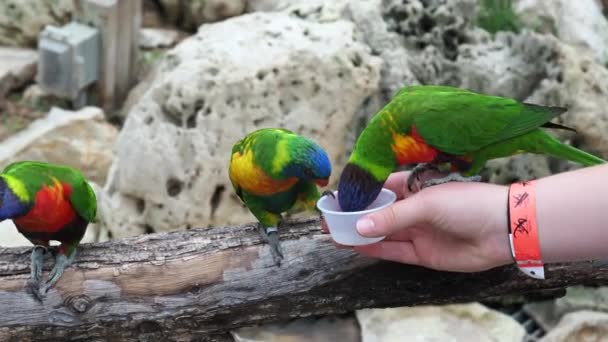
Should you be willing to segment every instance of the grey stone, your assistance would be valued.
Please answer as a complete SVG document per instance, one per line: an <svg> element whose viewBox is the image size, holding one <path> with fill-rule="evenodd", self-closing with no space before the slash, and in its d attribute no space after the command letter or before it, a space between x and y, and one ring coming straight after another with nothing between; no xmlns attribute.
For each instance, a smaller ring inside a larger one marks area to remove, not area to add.
<svg viewBox="0 0 608 342"><path fill-rule="evenodd" d="M59 25L68 22L74 9L74 0L55 0L51 1L31 0L5 0L0 2L0 45L35 47L38 35L45 25Z"/></svg>
<svg viewBox="0 0 608 342"><path fill-rule="evenodd" d="M469 303L438 306L422 306L381 309L366 309L357 311L357 316L361 328L362 342L430 341L454 342L459 341L470 341L473 336L475 341L481 342L488 341L496 342L500 341L521 342L525 335L525 330L519 323L509 316L490 309L478 303Z"/></svg>
<svg viewBox="0 0 608 342"><path fill-rule="evenodd" d="M101 185L105 183L107 173L113 159L113 145L118 135L118 130L113 126L105 122L103 111L94 107L86 107L77 112L63 110L55 107L48 113L47 117L34 121L27 128L8 138L0 144L0 169L13 162L21 160L36 160L72 166L82 171L86 178Z"/></svg>
<svg viewBox="0 0 608 342"><path fill-rule="evenodd" d="M20 48L0 47L0 100L8 93L12 90L23 86L34 79L36 73L38 56L35 50Z"/></svg>
<svg viewBox="0 0 608 342"><path fill-rule="evenodd" d="M165 56L150 87L130 111L117 144L117 156L106 187L109 214L102 218L114 237L139 234L148 231L162 231L219 224L250 222L255 220L236 197L228 178L228 165L233 144L250 132L261 127L284 127L312 138L327 150L337 175L343 166L357 126L367 115L361 109L367 98L378 92L380 59L371 55L369 47L359 41L353 23L341 20L325 23L317 23L278 13L252 13L213 24L203 25L196 36L186 39Z"/></svg>
<svg viewBox="0 0 608 342"><path fill-rule="evenodd" d="M316 318L303 318L284 323L277 323L251 327L244 327L230 332L236 342L281 342L285 341L294 342L323 342L328 341L357 342L361 341L360 333L356 319L352 316L343 317L331 316Z"/></svg>
<svg viewBox="0 0 608 342"><path fill-rule="evenodd" d="M140 47L147 49L163 48L172 47L177 41L179 37L179 32L175 30L156 28L142 28L140 31Z"/></svg>
<svg viewBox="0 0 608 342"><path fill-rule="evenodd" d="M193 0L189 1L173 0L159 0L165 14L168 21L173 23L181 28L189 30L194 30L204 23L215 22L243 14L247 5L247 0Z"/></svg>
<svg viewBox="0 0 608 342"><path fill-rule="evenodd" d="M518 0L514 2L514 7L523 22L528 26L539 31L555 34L563 42L579 48L588 50L595 58L598 63L603 64L608 63L608 21L602 13L602 4L596 0L580 0L576 1L566 0Z"/></svg>
<svg viewBox="0 0 608 342"><path fill-rule="evenodd" d="M591 341L608 341L608 314L603 312L583 311L579 311L570 313L564 316L553 330L549 331L547 335L540 339L539 342L568 342Z"/></svg>

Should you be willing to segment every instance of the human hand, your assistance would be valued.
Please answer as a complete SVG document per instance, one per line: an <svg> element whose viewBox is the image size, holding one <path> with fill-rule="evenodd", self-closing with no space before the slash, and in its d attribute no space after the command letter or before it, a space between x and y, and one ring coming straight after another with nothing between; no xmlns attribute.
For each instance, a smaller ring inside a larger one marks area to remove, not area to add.
<svg viewBox="0 0 608 342"><path fill-rule="evenodd" d="M453 182L426 188L414 194L407 190L408 171L392 173L383 186L397 193L397 201L385 209L368 215L357 222L357 229L361 235L372 237L387 235L385 239L374 244L352 247L356 251L367 256L409 264L418 265L438 270L464 272L473 272L485 270L513 262L509 246L507 212L508 187L484 183ZM323 221L324 230L328 229Z"/></svg>

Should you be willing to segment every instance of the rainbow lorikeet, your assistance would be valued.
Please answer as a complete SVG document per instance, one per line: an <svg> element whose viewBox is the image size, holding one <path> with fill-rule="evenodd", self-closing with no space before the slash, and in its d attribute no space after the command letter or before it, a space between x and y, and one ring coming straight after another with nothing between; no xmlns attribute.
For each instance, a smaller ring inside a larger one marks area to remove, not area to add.
<svg viewBox="0 0 608 342"><path fill-rule="evenodd" d="M31 161L23 161L8 165L0 175L0 221L11 218L20 233L35 245L31 258L31 277L26 288L40 301L40 289L44 254L49 246L49 239L61 242L55 264L49 275L45 288L45 292L58 281L66 267L70 265L75 256L77 247L84 234L88 224L95 221L97 204L95 193L80 172L70 167Z"/></svg>
<svg viewBox="0 0 608 342"><path fill-rule="evenodd" d="M572 129L548 121L565 112L565 108L534 105L503 97L485 95L467 90L448 86L405 86L398 91L392 100L373 117L357 139L352 153L339 181L338 192L340 207L345 211L356 211L364 209L376 198L388 176L400 165L418 164L407 179L410 190L423 172L433 169L438 171L441 166L449 166L451 172L444 177L427 180L420 185L419 189L451 181L478 181L482 179L478 175L488 160L523 153L544 154L572 161L586 166L603 163L602 159L563 143L544 131L541 127L549 128Z"/></svg>
<svg viewBox="0 0 608 342"><path fill-rule="evenodd" d="M316 202L320 195L316 186L327 186L331 171L331 165L327 154L321 147L311 140L285 129L271 128L264 128L252 132L233 146L229 170L229 176L236 193L260 223L260 232L263 238L270 244L275 264L279 265L283 256L279 243L277 228L284 212L293 212L316 209Z"/></svg>

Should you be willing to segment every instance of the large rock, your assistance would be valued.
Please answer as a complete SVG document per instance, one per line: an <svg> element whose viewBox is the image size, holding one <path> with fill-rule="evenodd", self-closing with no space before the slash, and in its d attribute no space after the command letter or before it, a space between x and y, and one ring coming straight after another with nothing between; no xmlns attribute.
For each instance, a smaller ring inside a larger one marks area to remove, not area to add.
<svg viewBox="0 0 608 342"><path fill-rule="evenodd" d="M323 342L328 341L357 342L361 341L360 333L356 319L351 316L345 317L327 316L318 318L305 318L294 320L289 322L268 324L260 326L240 328L231 332L235 342Z"/></svg>
<svg viewBox="0 0 608 342"><path fill-rule="evenodd" d="M545 336L538 341L541 342L568 342L591 341L608 341L608 314L604 313L589 311L579 311L565 315L560 321L558 325Z"/></svg>
<svg viewBox="0 0 608 342"><path fill-rule="evenodd" d="M477 342L522 341L525 335L525 330L517 321L506 315L477 303L437 306L423 306L382 309L366 309L357 311L357 316L361 328L362 342L432 341L469 341L473 340Z"/></svg>
<svg viewBox="0 0 608 342"><path fill-rule="evenodd" d="M565 296L556 299L530 303L524 305L524 310L537 322L547 331L551 330L557 326L562 318L571 313L581 311L594 311L608 313L608 287L593 287L575 286L568 288Z"/></svg>
<svg viewBox="0 0 608 342"><path fill-rule="evenodd" d="M0 2L0 45L21 46L28 46L32 47L36 46L38 35L45 25L55 25L62 24L68 21L74 8L74 0L54 0L50 1L32 0L5 0Z"/></svg>
<svg viewBox="0 0 608 342"><path fill-rule="evenodd" d="M602 13L602 6L598 0L519 0L514 2L514 7L523 22L528 26L541 31L553 33L561 40L568 44L591 51L599 63L604 64L608 63L608 21Z"/></svg>
<svg viewBox="0 0 608 342"><path fill-rule="evenodd" d="M121 132L117 147L117 158L106 189L108 196L108 214L102 219L112 232L114 237L138 234L148 231L163 231L196 226L249 222L254 220L235 195L228 178L228 165L233 144L253 130L264 127L284 127L310 137L326 148L334 167L334 174L340 172L347 156L345 151L351 146L357 126L369 113L360 110L367 99L377 91L381 59L370 56L370 48L358 41L353 23L339 20L329 23L315 23L276 13L254 13L217 23L202 26L197 35L182 42L166 56L154 81L138 103L133 107Z"/></svg>
<svg viewBox="0 0 608 342"><path fill-rule="evenodd" d="M569 132L553 131L560 139L586 150L608 158L608 137L600 132L608 131L606 115L608 80L606 68L596 61L593 53L564 43L550 34L540 34L524 30L521 34L500 31L494 37L474 26L474 15L477 11L477 2L472 0L442 1L438 0L424 1L371 0L353 1L344 0L332 2L297 0L254 0L252 10L280 11L309 20L324 22L344 18L354 22L366 43L371 47L373 52L384 60L381 81L381 92L368 103L367 111L372 113L389 100L401 86L413 84L443 84L457 86L488 94L506 96L537 104L567 106L570 110L555 121L578 128L579 132L576 136ZM575 164L537 155L526 155L513 158L496 160L489 164L485 173L490 180L501 183L522 179L536 178L579 167Z"/></svg>
<svg viewBox="0 0 608 342"><path fill-rule="evenodd" d="M142 28L140 31L139 46L144 49L150 49L165 48L174 46L177 41L179 37L179 32L175 30L158 28Z"/></svg>
<svg viewBox="0 0 608 342"><path fill-rule="evenodd" d="M19 48L4 47L0 47L0 100L13 89L21 87L33 80L36 74L38 56L35 50Z"/></svg>
<svg viewBox="0 0 608 342"><path fill-rule="evenodd" d="M247 0L193 0L189 1L173 0L159 0L163 12L168 20L182 28L189 30L194 30L204 23L214 22L239 15L245 11L247 4Z"/></svg>
<svg viewBox="0 0 608 342"><path fill-rule="evenodd" d="M374 98L377 102L369 109L376 110L392 97L397 90L405 85L425 83L446 84L454 84L458 81L452 79L454 71L442 70L448 62L453 62L458 54L458 46L463 43L477 41L488 36L479 33L471 24L476 8L477 0L456 0L452 1L432 0L428 1L414 0L403 1L399 0L341 0L335 1L313 0L250 0L249 11L279 11L311 21L324 22L345 19L354 22L363 39L371 48L373 53L384 60L382 73L380 97ZM454 65L446 68L455 69Z"/></svg>
<svg viewBox="0 0 608 342"><path fill-rule="evenodd" d="M24 130L8 138L0 144L0 169L15 161L26 160L36 160L71 166L80 169L89 180L103 185L113 158L113 145L118 135L118 129L104 121L104 115L100 108L86 107L77 112L64 110L54 107L47 116L32 123Z"/></svg>
<svg viewBox="0 0 608 342"><path fill-rule="evenodd" d="M599 155L608 158L608 136L604 133L608 131L608 81L608 69L602 65L596 62L592 54L569 45L561 43L552 38L548 37L546 39L555 41L555 48L551 58L547 64L547 73L527 100L528 102L552 105L565 106L569 109L555 122L560 122L577 129L579 134L573 135L567 132L559 132L561 137L572 139L571 144Z"/></svg>

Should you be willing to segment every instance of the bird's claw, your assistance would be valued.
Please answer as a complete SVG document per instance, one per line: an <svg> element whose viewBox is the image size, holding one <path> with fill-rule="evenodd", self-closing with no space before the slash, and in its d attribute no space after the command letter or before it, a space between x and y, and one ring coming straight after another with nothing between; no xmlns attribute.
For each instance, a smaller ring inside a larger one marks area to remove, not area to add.
<svg viewBox="0 0 608 342"><path fill-rule="evenodd" d="M36 281L32 279L29 279L25 286L25 292L31 294L34 299L40 303L44 302L43 301L43 296L40 290L40 280Z"/></svg>
<svg viewBox="0 0 608 342"><path fill-rule="evenodd" d="M76 251L73 251L71 255L68 257L64 254L59 254L56 258L55 264L49 275L44 287L44 292L45 294L56 284L63 274L66 268L70 266L73 261L75 257Z"/></svg>
<svg viewBox="0 0 608 342"><path fill-rule="evenodd" d="M263 240L270 246L272 256L274 262L276 266L280 266L283 256L282 249L280 245L278 233L278 229L275 227L271 227L265 228L261 225L259 225L259 230Z"/></svg>
<svg viewBox="0 0 608 342"><path fill-rule="evenodd" d="M32 251L31 258L31 269L30 278L27 282L25 288L26 292L30 293L38 302L42 303L42 295L40 291L40 284L42 276L42 269L44 261L44 255L47 251L47 247L40 245L35 245Z"/></svg>
<svg viewBox="0 0 608 342"><path fill-rule="evenodd" d="M438 166L428 163L420 163L415 166L412 170L407 180L407 187L409 191L409 192L413 192L413 186L416 181L420 181L420 176L427 171L432 170L438 170Z"/></svg>
<svg viewBox="0 0 608 342"><path fill-rule="evenodd" d="M336 197L333 191L329 190L325 190L321 195L321 197L323 197L327 195L327 196L331 196L334 199L336 199Z"/></svg>
<svg viewBox="0 0 608 342"><path fill-rule="evenodd" d="M276 266L280 266L282 261L284 257L281 246L279 240L278 232L272 232L268 234L268 242L271 248L271 252L273 257L273 260Z"/></svg>

